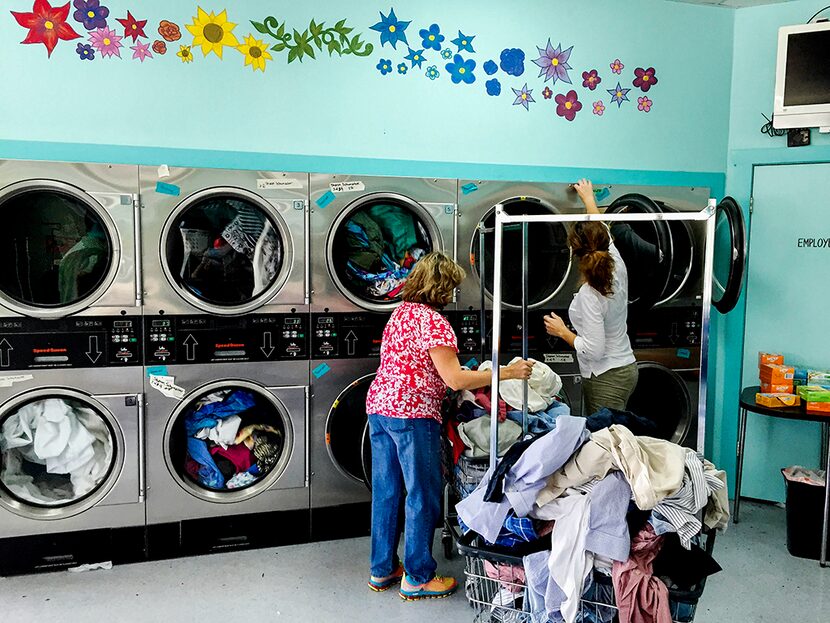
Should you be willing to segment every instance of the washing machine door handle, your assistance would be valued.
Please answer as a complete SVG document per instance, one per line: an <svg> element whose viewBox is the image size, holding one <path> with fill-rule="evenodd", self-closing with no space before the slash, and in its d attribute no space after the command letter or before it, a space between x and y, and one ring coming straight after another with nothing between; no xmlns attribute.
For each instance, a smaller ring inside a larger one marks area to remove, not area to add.
<svg viewBox="0 0 830 623"><path fill-rule="evenodd" d="M716 208L718 216L723 215L729 227L730 232L729 255L724 261L728 261L728 276L725 284L721 284L716 280L713 289L713 306L722 314L729 313L737 304L742 290L746 268L746 225L742 209L735 199L727 195Z"/></svg>

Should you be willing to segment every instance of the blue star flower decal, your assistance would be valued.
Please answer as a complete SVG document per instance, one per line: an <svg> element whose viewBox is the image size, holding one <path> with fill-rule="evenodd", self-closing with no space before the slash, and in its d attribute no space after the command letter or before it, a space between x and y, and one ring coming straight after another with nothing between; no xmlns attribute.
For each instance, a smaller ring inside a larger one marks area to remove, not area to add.
<svg viewBox="0 0 830 623"><path fill-rule="evenodd" d="M624 101L629 101L628 94L631 89L627 88L622 88L620 83L618 82L616 88L607 90L610 95L612 95L611 103L617 103L619 109Z"/></svg>
<svg viewBox="0 0 830 623"><path fill-rule="evenodd" d="M526 82L521 90L513 88L512 89L516 96L516 100L514 101L514 105L520 105L524 107L529 112L529 103L535 103L535 101L532 97L532 90L527 89L527 84Z"/></svg>
<svg viewBox="0 0 830 623"><path fill-rule="evenodd" d="M370 28L380 33L380 38L382 46L389 42L394 49L399 42L407 43L405 32L406 28L410 25L411 21L399 21L395 14L393 9L390 8L389 16L385 16L380 12L381 21Z"/></svg>
<svg viewBox="0 0 830 623"><path fill-rule="evenodd" d="M414 70L415 67L421 68L424 58L423 54L424 50L422 49L418 50L414 50L409 47L409 53L404 59L411 62L411 66Z"/></svg>
<svg viewBox="0 0 830 623"><path fill-rule="evenodd" d="M465 51L472 53L476 53L472 45L472 42L475 36L466 36L459 30L458 38L452 40L451 42L458 47L458 52Z"/></svg>

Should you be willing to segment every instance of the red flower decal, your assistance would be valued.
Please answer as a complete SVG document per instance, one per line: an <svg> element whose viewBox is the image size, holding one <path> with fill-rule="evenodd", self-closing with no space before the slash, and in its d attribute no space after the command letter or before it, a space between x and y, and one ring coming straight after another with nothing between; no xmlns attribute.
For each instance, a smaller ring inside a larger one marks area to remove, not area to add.
<svg viewBox="0 0 830 623"><path fill-rule="evenodd" d="M647 69L639 68L635 69L635 74L636 78L633 82L634 86L641 89L644 92L648 92L652 86L656 85L658 81L655 75L655 69L651 67Z"/></svg>
<svg viewBox="0 0 830 623"><path fill-rule="evenodd" d="M11 12L18 24L30 30L21 44L43 43L47 49L49 57L56 46L59 40L71 40L81 37L66 21L70 10L70 4L68 3L61 7L52 7L47 0L35 0L32 12L28 13Z"/></svg>
<svg viewBox="0 0 830 623"><path fill-rule="evenodd" d="M134 43L140 37L146 37L144 30L148 20L137 20L132 16L130 11L128 10L126 18L116 20L124 27L125 31L124 38L132 37Z"/></svg>
<svg viewBox="0 0 830 623"><path fill-rule="evenodd" d="M152 48L154 52L160 55L164 55L167 51L167 46L165 42L160 40L157 40L153 42Z"/></svg>
<svg viewBox="0 0 830 623"><path fill-rule="evenodd" d="M587 88L592 91L596 89L597 87L602 81L601 77L599 77L597 69L592 69L591 71L582 73L583 80L583 84L582 86Z"/></svg>
<svg viewBox="0 0 830 623"><path fill-rule="evenodd" d="M545 87L545 88L542 93L545 100L546 99L551 99L553 93L549 87Z"/></svg>
<svg viewBox="0 0 830 623"><path fill-rule="evenodd" d="M582 108L582 103L578 101L578 96L575 90L571 90L565 95L560 94L555 97L555 100L557 104L557 114L569 121L573 121L575 119L576 115Z"/></svg>

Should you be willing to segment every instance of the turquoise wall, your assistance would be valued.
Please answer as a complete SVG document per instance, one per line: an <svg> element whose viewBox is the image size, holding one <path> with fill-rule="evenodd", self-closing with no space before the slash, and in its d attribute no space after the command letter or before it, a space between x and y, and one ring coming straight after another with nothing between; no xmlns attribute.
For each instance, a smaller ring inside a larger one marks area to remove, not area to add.
<svg viewBox="0 0 830 623"><path fill-rule="evenodd" d="M727 193L732 195L748 210L752 188L754 168L759 165L787 163L830 162L830 137L812 131L813 146L795 149L786 147L786 136L771 138L759 132L765 122L761 114L771 115L773 104L778 27L803 23L828 3L819 1L799 0L785 3L737 10L735 14L730 133L727 172ZM737 397L740 389L745 310L744 300L728 317L714 318L712 339L720 346L714 352L714 403L710 411L716 462L732 473L737 436ZM748 476L750 487L746 494L766 499L781 500L783 492L780 475L775 470L784 465L771 465L767 472L756 477ZM762 442L783 445L798 443L802 430L797 424L787 428L786 424L777 428L776 435ZM755 427L756 441L763 440L768 430ZM805 448L805 462L813 456L814 448ZM787 331L797 332L800 328L783 325L784 338Z"/></svg>

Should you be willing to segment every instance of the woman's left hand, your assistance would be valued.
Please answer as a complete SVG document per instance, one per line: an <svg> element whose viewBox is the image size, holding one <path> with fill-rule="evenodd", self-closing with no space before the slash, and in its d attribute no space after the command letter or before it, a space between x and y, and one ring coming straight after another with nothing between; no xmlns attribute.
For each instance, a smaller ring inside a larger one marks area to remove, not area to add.
<svg viewBox="0 0 830 623"><path fill-rule="evenodd" d="M562 318L552 312L550 314L544 317L545 328L547 333L552 336L561 337L566 334L569 330Z"/></svg>

